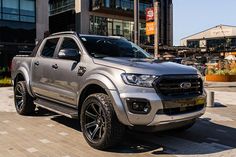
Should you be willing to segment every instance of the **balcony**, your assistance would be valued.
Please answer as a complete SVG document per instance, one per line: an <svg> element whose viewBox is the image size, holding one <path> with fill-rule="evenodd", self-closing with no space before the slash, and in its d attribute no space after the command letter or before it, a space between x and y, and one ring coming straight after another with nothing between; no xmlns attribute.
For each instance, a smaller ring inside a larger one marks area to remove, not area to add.
<svg viewBox="0 0 236 157"><path fill-rule="evenodd" d="M50 7L50 14L51 16L57 14L71 10L74 10L75 8L75 0L51 0L49 1Z"/></svg>
<svg viewBox="0 0 236 157"><path fill-rule="evenodd" d="M133 16L134 6L134 1L132 0L91 0L90 3L91 11L105 13L117 15L117 14L123 16L127 16L131 17ZM145 1L140 0L140 5L139 3L140 11L140 17L143 18L145 17L145 12L146 8L151 7L152 7L152 1L145 0Z"/></svg>

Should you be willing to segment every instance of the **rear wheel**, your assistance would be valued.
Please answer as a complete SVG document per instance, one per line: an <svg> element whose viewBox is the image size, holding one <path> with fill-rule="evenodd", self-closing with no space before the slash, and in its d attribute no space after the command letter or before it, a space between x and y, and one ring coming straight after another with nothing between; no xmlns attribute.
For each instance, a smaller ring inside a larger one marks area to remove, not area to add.
<svg viewBox="0 0 236 157"><path fill-rule="evenodd" d="M33 102L33 98L29 95L26 87L26 83L25 81L21 81L17 83L14 90L15 107L18 114L19 113L21 115L28 115L34 113L35 109L35 106Z"/></svg>
<svg viewBox="0 0 236 157"><path fill-rule="evenodd" d="M84 136L89 145L97 149L103 150L113 146L120 142L125 132L125 128L118 120L115 113L111 102L109 96L101 93L102 94L93 94L88 97L84 102L82 107L81 116L81 126L83 133Z"/></svg>

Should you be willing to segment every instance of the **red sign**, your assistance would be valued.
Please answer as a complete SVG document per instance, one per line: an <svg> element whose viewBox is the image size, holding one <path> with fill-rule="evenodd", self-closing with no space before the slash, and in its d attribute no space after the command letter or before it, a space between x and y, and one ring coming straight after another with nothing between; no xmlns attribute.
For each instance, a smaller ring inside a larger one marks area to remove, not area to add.
<svg viewBox="0 0 236 157"><path fill-rule="evenodd" d="M146 21L154 21L154 8L153 7L151 8L146 8Z"/></svg>

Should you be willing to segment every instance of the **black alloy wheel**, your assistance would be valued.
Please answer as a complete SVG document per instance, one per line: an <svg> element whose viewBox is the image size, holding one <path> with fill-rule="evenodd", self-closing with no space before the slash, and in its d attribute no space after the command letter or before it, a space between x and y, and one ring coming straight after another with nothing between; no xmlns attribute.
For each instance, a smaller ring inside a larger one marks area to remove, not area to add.
<svg viewBox="0 0 236 157"><path fill-rule="evenodd" d="M101 139L106 129L106 121L104 112L101 106L102 105L94 104L96 103L91 103L86 107L85 114L85 131L88 138L91 142L98 141Z"/></svg>
<svg viewBox="0 0 236 157"><path fill-rule="evenodd" d="M104 150L113 146L119 143L122 139L125 132L125 126L119 122L118 118L117 118L111 101L109 96L105 94L101 93L96 93L98 94L93 94L87 97L85 101L83 102L80 117L81 128L83 132L84 137L89 145L97 149Z"/></svg>
<svg viewBox="0 0 236 157"><path fill-rule="evenodd" d="M29 115L33 113L34 113L36 107L33 102L34 99L29 94L27 90L26 83L25 81L19 81L21 82L17 82L17 83L14 90L15 107L18 114L19 113L21 115Z"/></svg>
<svg viewBox="0 0 236 157"><path fill-rule="evenodd" d="M17 111L19 110L20 112L22 110L24 101L23 97L24 93L23 92L23 88L22 90L23 87L18 85L17 87L16 85L15 94L15 103Z"/></svg>

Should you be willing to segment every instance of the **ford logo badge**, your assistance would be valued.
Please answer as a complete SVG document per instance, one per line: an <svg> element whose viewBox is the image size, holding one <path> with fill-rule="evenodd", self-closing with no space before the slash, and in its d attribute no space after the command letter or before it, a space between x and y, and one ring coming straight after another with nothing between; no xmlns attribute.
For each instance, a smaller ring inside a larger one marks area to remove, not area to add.
<svg viewBox="0 0 236 157"><path fill-rule="evenodd" d="M185 89L187 89L191 88L192 84L189 82L184 82L180 84L180 88Z"/></svg>

